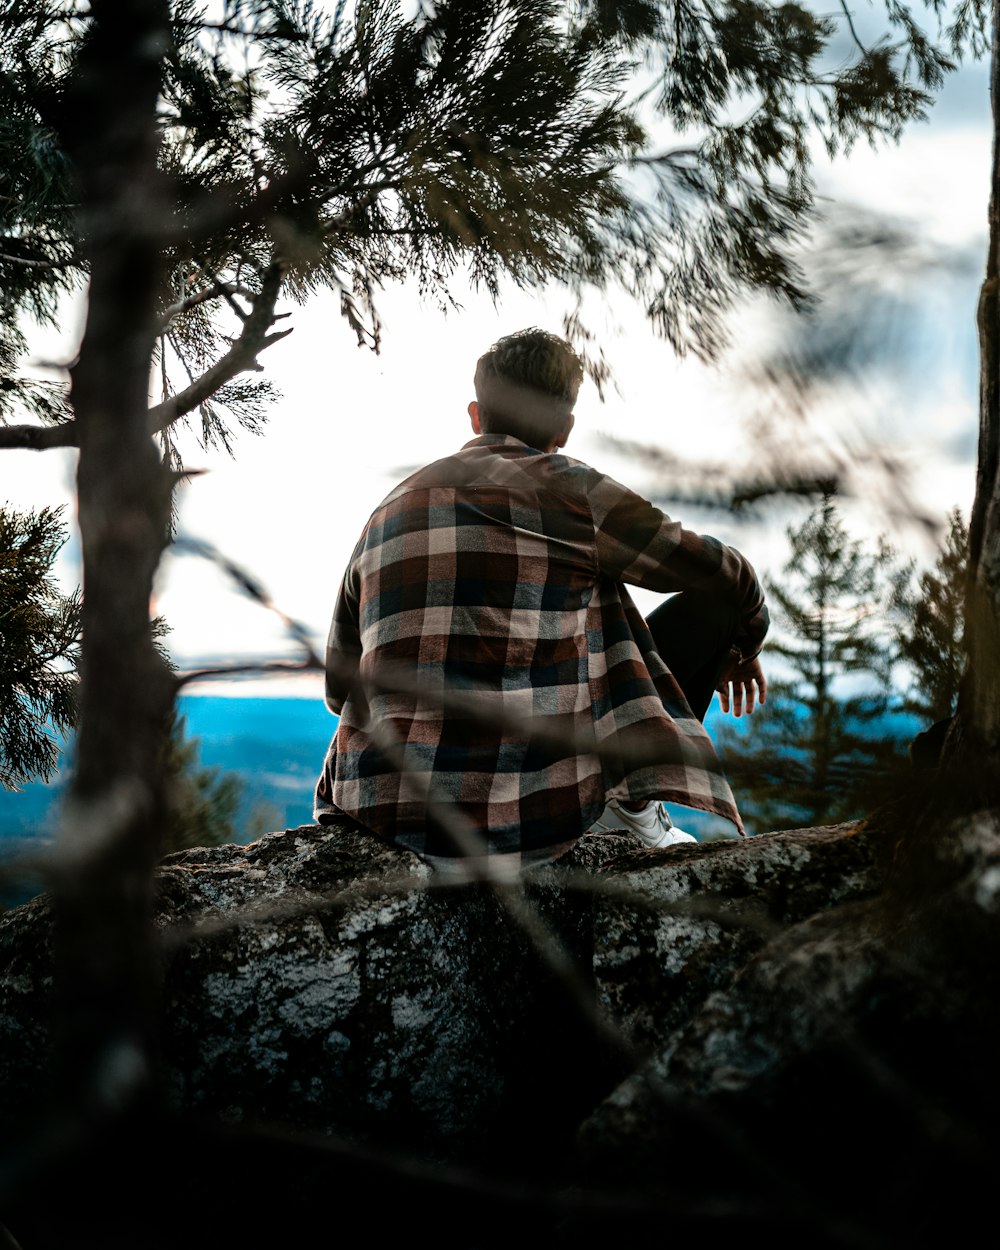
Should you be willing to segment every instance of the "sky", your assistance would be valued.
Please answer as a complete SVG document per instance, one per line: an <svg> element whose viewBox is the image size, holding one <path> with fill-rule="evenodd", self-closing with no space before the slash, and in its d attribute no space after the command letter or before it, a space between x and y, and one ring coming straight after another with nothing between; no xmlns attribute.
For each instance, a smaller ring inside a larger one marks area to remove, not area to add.
<svg viewBox="0 0 1000 1250"><path fill-rule="evenodd" d="M180 491L180 533L208 542L259 578L282 611L306 625L321 650L341 575L362 527L381 498L412 468L454 451L472 436L466 412L476 358L501 335L531 324L559 331L569 301L563 292L504 292L496 307L487 296L455 287L462 309L444 316L406 285L384 291L377 301L384 326L381 355L359 348L332 295L316 295L304 309L286 305L294 332L260 358L279 394L263 436L238 435L235 459L186 444L186 464L205 471ZM853 448L859 495L845 505L850 525L861 536L887 532L902 552L929 564L935 552L926 532L886 510L875 478L864 477L873 444L888 445L909 472L909 497L940 522L954 505L968 512L973 496L977 414L974 308L985 251L991 132L986 66L960 70L938 99L930 124L910 127L898 147L858 148L846 159L817 158L816 175L824 204L864 207L908 225L923 241L930 269L901 294L907 313L885 336L900 339L894 352L865 368L846 392L814 395L798 429L799 446ZM609 443L609 435L741 471L753 468L756 452L746 430L761 402L743 373L773 322L759 301L733 315L734 351L719 370L677 359L648 329L639 310L617 301L589 312L615 373L616 385L603 404L586 383L576 409L577 425L567 450L656 500L669 498L672 486L651 455L624 456ZM234 658L274 658L295 653L278 619L235 592L215 565L193 556L166 557L158 580L155 608L170 624L168 646L181 667ZM804 515L804 504L776 506L750 522L664 504L670 514L741 548L764 574L782 565L785 524ZM74 453L5 452L0 462L5 499L16 508L64 502L71 520ZM318 681L269 680L188 687L193 692L319 696ZM33 336L35 363L71 359L79 333L80 309L68 310L60 333ZM58 570L65 585L80 581L76 544L68 544ZM935 269L935 258L962 257L956 269ZM640 592L636 601L647 611L656 601Z"/></svg>

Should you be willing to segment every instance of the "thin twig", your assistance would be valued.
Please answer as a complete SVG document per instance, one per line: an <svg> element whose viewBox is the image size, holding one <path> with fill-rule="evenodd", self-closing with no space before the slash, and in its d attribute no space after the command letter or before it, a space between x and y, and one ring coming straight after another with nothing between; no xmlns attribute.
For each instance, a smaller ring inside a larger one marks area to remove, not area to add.
<svg viewBox="0 0 1000 1250"><path fill-rule="evenodd" d="M869 51L861 41L856 31L850 11L847 5L847 0L839 0L842 10L844 14L851 34L857 46L866 58L870 55Z"/></svg>
<svg viewBox="0 0 1000 1250"><path fill-rule="evenodd" d="M237 304L232 295L238 293L242 294L252 301L254 297L253 293L245 288L237 288L227 283L222 282L208 264L202 257L195 255L194 259L211 284L214 290L225 299L234 315L242 322L246 321L249 314Z"/></svg>
<svg viewBox="0 0 1000 1250"><path fill-rule="evenodd" d="M308 38L305 34L292 28L286 30L244 29L226 21L212 22L193 19L178 19L176 25L204 31L213 31L217 33L234 35L247 40L276 40L286 42L303 42Z"/></svg>
<svg viewBox="0 0 1000 1250"><path fill-rule="evenodd" d="M469 881L480 881L489 887L497 901L528 940L544 963L561 982L582 1017L602 1041L615 1053L634 1064L639 1058L619 1028L599 1011L591 990L558 937L523 893L523 887L497 876L487 856L485 839L456 805L438 798L433 792L432 778L426 774L417 774L406 768L405 754L389 723L381 720L375 727L372 738L387 761L400 772L401 785L417 792L431 822L438 825L452 841L457 853L467 861Z"/></svg>

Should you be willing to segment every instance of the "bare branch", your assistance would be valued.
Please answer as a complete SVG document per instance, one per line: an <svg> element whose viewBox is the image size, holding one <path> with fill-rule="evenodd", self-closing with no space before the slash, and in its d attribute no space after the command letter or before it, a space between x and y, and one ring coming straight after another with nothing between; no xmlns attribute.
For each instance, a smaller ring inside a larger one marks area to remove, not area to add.
<svg viewBox="0 0 1000 1250"><path fill-rule="evenodd" d="M196 254L193 258L217 292L224 297L231 310L241 322L245 322L250 315L236 303L233 294L242 294L253 301L254 296L253 292L244 288L222 282L206 261Z"/></svg>
<svg viewBox="0 0 1000 1250"><path fill-rule="evenodd" d="M326 672L357 696L367 697L369 693L402 694L421 699L445 713L531 742L539 746L616 763L625 761L631 769L662 763L662 748L652 743L647 749L633 744L626 751L615 741L599 742L591 731L573 729L560 717L509 712L483 692L456 690L426 682L410 666L384 667L379 674L366 674L364 688L359 685L357 657L328 654L324 665L313 653L300 661L262 661L206 668L183 673L176 679L179 687L200 679L258 673ZM682 742L678 748L680 762L698 763L693 746L689 762ZM462 854L478 853L470 846Z"/></svg>
<svg viewBox="0 0 1000 1250"><path fill-rule="evenodd" d="M434 873L429 878L411 873L387 879L352 880L348 886L294 898L283 896L274 902L241 904L228 911L202 916L192 920L172 920L159 931L158 938L167 956L193 943L228 934L241 927L295 921L316 915L343 914L361 898L403 897L417 889L440 891L461 889L468 882ZM639 892L626 877L595 875L592 870L565 866L561 859L532 869L531 875L523 878L526 883L557 880L562 893L630 906L638 913L656 918L681 917L706 921L728 931L746 931L759 935L763 942L779 935L782 927L747 899L735 900L715 898L670 898ZM623 832L621 855L635 856L646 871L652 871L661 861ZM8 861L22 872L33 871L37 876L52 869L46 857ZM540 878L542 871L557 875ZM337 826L323 826L328 831Z"/></svg>
<svg viewBox="0 0 1000 1250"><path fill-rule="evenodd" d="M409 664L382 664L378 673L368 673L361 681L357 656L327 650L324 663L315 652L307 628L281 610L256 578L205 541L182 537L174 545L180 553L200 555L217 563L246 595L279 617L291 637L303 648L302 661L253 662L195 670L175 678L178 688L198 679L254 672L325 672L358 701L359 708L366 708L370 693L404 694L419 699L451 716L493 728L499 727L504 734L572 755L586 756L618 763L624 758L632 769L662 763L662 748L654 742L644 747L632 743L626 751L617 741L598 741L592 727L576 728L563 716L509 711L488 692L454 689L439 681L429 681ZM677 747L678 761L700 767L700 747L682 738ZM480 855L479 835L472 829L471 834L455 829L455 835L464 855ZM400 753L399 746L391 741L381 745L387 759ZM435 799L428 802L436 809L440 806ZM451 819L446 812L441 821ZM405 763L398 771L406 773Z"/></svg>
<svg viewBox="0 0 1000 1250"><path fill-rule="evenodd" d="M486 842L482 833L456 805L433 794L433 777L408 770L404 746L388 721L380 721L373 728L370 738L390 764L400 772L404 784L421 798L430 821L439 826L451 840L463 869L463 880L482 882L490 888L499 904L532 945L539 957L555 975L592 1031L611 1051L634 1063L636 1058L631 1046L614 1022L606 1017L595 1003L591 989L557 934L525 895L519 883L511 882L486 854ZM360 683L355 684L355 697L360 691Z"/></svg>
<svg viewBox="0 0 1000 1250"><path fill-rule="evenodd" d="M456 690L438 682L430 682L406 663L382 665L379 672L366 674L362 685L356 656L327 651L325 662L317 656L305 627L278 608L259 582L207 542L184 538L174 543L178 552L200 555L217 563L244 593L280 618L292 638L302 647L304 655L301 661L265 661L210 667L181 674L175 679L179 688L203 678L249 673L324 671L365 704L370 692L407 695L427 701L447 714L474 722L568 753L621 762L623 755L620 743L598 741L592 729L575 729L562 717L508 711L487 693L474 690ZM633 744L623 756L634 769L661 762L661 747L651 743L647 750ZM682 757L689 749L691 765L699 764L698 749L683 741L677 746ZM476 854L471 845L463 853Z"/></svg>

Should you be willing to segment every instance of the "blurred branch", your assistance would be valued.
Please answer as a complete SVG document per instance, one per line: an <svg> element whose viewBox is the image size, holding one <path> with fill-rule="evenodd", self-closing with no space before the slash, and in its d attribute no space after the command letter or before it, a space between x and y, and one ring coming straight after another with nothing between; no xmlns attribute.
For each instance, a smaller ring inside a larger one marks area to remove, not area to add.
<svg viewBox="0 0 1000 1250"><path fill-rule="evenodd" d="M952 323L941 316L942 293L957 296L975 280L979 264L968 248L935 245L910 225L857 207L831 205L796 256L819 300L803 313L757 301L746 309L747 333L734 336L741 349L731 349L724 364L722 405L743 413L743 435L723 460L690 462L664 448L611 437L604 441L652 474L653 484L645 493L657 502L753 513L769 500L836 493L879 506L896 527L906 523L937 539L944 520L915 489L907 448L896 425L896 416L929 400L926 351L941 351L943 335L952 334ZM970 429L975 419L970 395Z"/></svg>
<svg viewBox="0 0 1000 1250"><path fill-rule="evenodd" d="M314 650L307 627L292 618L276 605L270 595L257 579L206 541L189 537L180 537L174 544L175 550L181 554L197 555L214 563L232 580L242 592L265 609L277 615L290 635L304 649L305 657L303 662L292 667L302 670L316 669L322 671L323 662ZM258 664L249 664L214 670L203 670L185 675L179 684L218 672L251 671L260 671L262 666Z"/></svg>
<svg viewBox="0 0 1000 1250"><path fill-rule="evenodd" d="M198 669L182 671L178 674L176 682L178 690L195 681L218 677L226 678L252 674L268 674L275 673L288 674L314 671L323 672L323 665L307 658L303 662L287 661L252 661L240 664L210 666Z"/></svg>
<svg viewBox="0 0 1000 1250"><path fill-rule="evenodd" d="M73 260L64 260L58 261L25 257L0 252L0 260L21 266L40 269L54 270L73 267L78 263Z"/></svg>
<svg viewBox="0 0 1000 1250"><path fill-rule="evenodd" d="M649 492L656 502L694 506L733 512L748 510L765 501L782 497L809 497L840 492L842 468L841 464L796 466L793 456L774 458L774 466L769 472L743 478L733 471L732 460L712 462L686 460L660 447L605 434L601 440L613 450L651 470L659 480L667 479L674 483L668 493L654 488Z"/></svg>
<svg viewBox="0 0 1000 1250"><path fill-rule="evenodd" d="M846 0L840 0L840 5L845 17L852 39L864 57L869 57L869 51L861 41L856 30L851 13Z"/></svg>

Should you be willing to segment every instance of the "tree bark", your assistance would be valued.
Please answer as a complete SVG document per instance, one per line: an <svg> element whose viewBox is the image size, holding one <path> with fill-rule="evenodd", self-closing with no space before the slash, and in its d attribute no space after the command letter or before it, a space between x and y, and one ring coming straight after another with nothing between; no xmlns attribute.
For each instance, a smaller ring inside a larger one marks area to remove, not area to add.
<svg viewBox="0 0 1000 1250"><path fill-rule="evenodd" d="M981 758L995 776L1000 768L1000 142L1000 33L998 29L999 1L994 0L991 83L994 135L986 274L981 290L977 316L980 352L980 428L976 492L969 527L969 575L966 605L966 635L969 660L958 703L957 741L963 752Z"/></svg>
<svg viewBox="0 0 1000 1250"><path fill-rule="evenodd" d="M91 0L92 32L75 71L63 137L76 169L83 204L81 228L91 269L88 316L78 362L72 371L72 400L79 437L78 498L84 577L82 667L77 755L57 872L59 1035L56 1039L56 1087L62 1109L86 1122L141 1105L153 1089L151 1061L157 969L149 912L153 868L160 854L165 822L162 745L173 697L173 681L151 640L150 605L153 577L168 535L170 482L144 419L156 325L155 306L160 247L153 224L162 219L156 115L162 60L169 38L167 0Z"/></svg>

